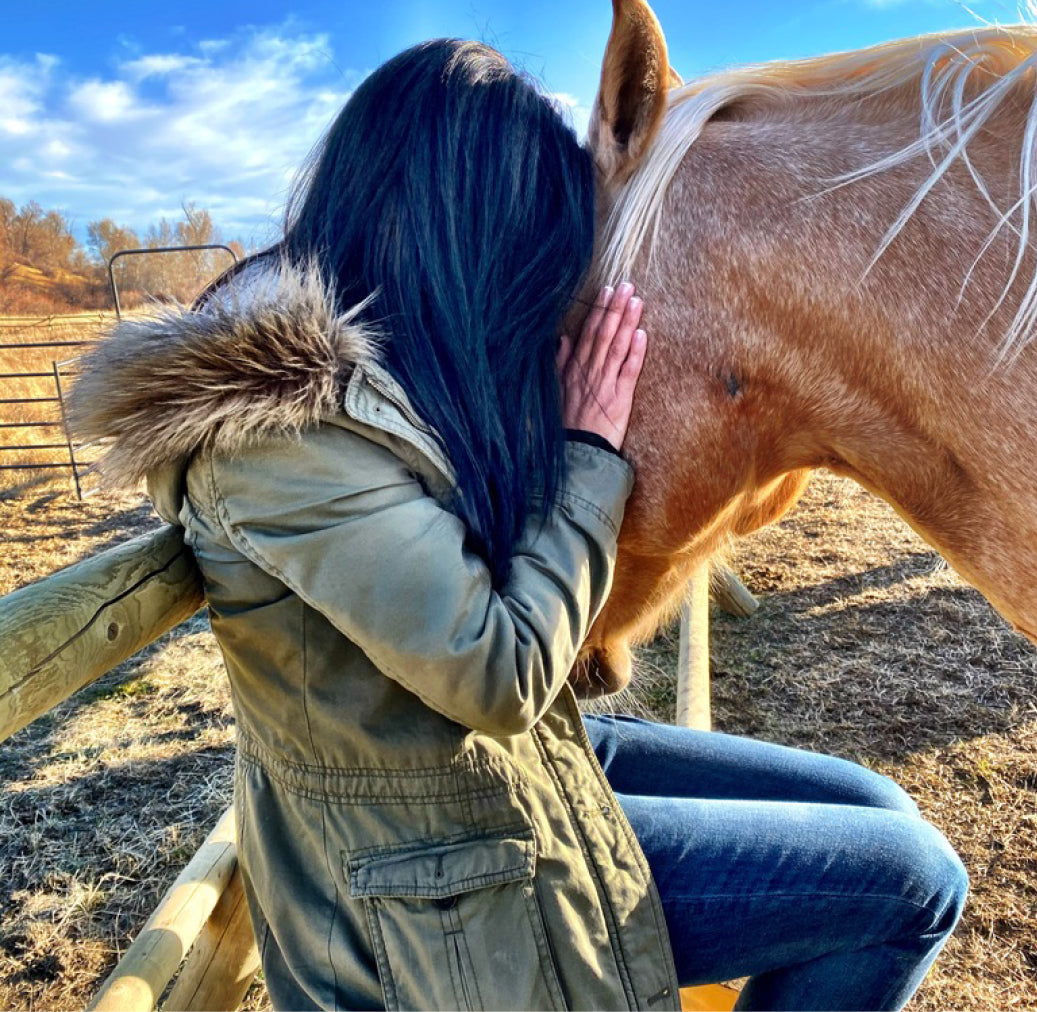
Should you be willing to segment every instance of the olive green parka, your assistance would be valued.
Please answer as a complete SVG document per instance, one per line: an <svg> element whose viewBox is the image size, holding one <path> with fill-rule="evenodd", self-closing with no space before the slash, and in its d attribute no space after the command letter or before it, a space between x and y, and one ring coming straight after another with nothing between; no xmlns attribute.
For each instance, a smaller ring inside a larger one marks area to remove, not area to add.
<svg viewBox="0 0 1037 1012"><path fill-rule="evenodd" d="M211 619L230 676L237 722L236 798L241 865L266 973L275 1000L294 1006L361 1009L673 1009L680 1003L663 913L644 858L592 752L566 675L610 587L618 527L634 476L620 456L576 441L566 443L568 476L543 528L532 515L514 554L512 574L500 593L492 588L486 565L466 548L464 526L446 507L453 472L436 441L378 358L378 339L335 306L314 270L248 269L199 310L122 324L87 360L73 396L73 423L84 438L110 437L105 469L117 483L145 476L161 516L182 526L203 575Z"/></svg>

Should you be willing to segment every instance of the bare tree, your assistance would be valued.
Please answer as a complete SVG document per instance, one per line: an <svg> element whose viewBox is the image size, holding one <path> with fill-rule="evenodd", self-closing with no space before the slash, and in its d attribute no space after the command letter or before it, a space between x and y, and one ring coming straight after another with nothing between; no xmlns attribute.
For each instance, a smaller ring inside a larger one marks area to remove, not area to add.
<svg viewBox="0 0 1037 1012"><path fill-rule="evenodd" d="M9 199L0 197L0 285L14 274L16 262L13 245L13 229L17 212L15 204Z"/></svg>
<svg viewBox="0 0 1037 1012"><path fill-rule="evenodd" d="M0 310L32 305L33 311L60 309L64 305L103 305L106 301L106 265L119 250L217 244L223 241L209 211L190 202L183 204L183 219L171 222L163 218L142 235L108 217L88 223L86 249L76 241L66 216L57 210L47 210L34 200L18 208L12 200L0 196ZM229 265L229 257L219 250L147 255L121 258L114 270L124 304L131 305L150 298L191 300L209 281ZM237 253L245 252L240 243L234 242ZM47 283L41 283L41 272Z"/></svg>
<svg viewBox="0 0 1037 1012"><path fill-rule="evenodd" d="M159 254L148 258L143 288L152 297L189 301L226 265L227 255L214 250ZM183 205L183 219L173 223L164 218L156 225L149 226L144 245L153 249L196 245L219 244L222 240L208 210L189 202Z"/></svg>
<svg viewBox="0 0 1037 1012"><path fill-rule="evenodd" d="M69 260L77 244L64 215L57 211L45 211L37 201L30 201L15 212L13 203L5 200L0 216L6 236L7 252L12 261L16 261L35 267L49 275L69 268Z"/></svg>
<svg viewBox="0 0 1037 1012"><path fill-rule="evenodd" d="M109 217L88 224L88 244L97 261L98 269L102 270L115 253L127 249L139 248L142 244L139 236L131 229L119 226ZM115 269L118 271L117 280L121 290L129 291L140 291L144 284L144 277L139 257L121 258Z"/></svg>

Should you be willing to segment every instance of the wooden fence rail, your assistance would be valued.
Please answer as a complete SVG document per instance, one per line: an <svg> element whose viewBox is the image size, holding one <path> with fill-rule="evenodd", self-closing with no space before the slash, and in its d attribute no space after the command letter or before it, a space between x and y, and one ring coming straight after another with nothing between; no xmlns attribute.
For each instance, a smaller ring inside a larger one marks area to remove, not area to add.
<svg viewBox="0 0 1037 1012"><path fill-rule="evenodd" d="M0 740L6 738L194 613L202 604L202 582L192 556L183 544L182 530L166 527L127 542L0 599Z"/></svg>
<svg viewBox="0 0 1037 1012"><path fill-rule="evenodd" d="M184 544L181 529L168 526L131 540L0 598L0 740L5 739L196 612L203 602L202 581L193 557ZM175 974L178 978L162 1006L166 1010L237 1009L259 965L237 866L233 813L229 809L169 890L90 1006L102 1010L152 1010Z"/></svg>
<svg viewBox="0 0 1037 1012"><path fill-rule="evenodd" d="M170 888L89 1007L97 1012L154 1009L175 974L177 981L163 1004L164 1010L232 1010L238 1008L259 968L259 958L237 865L234 811L229 808Z"/></svg>

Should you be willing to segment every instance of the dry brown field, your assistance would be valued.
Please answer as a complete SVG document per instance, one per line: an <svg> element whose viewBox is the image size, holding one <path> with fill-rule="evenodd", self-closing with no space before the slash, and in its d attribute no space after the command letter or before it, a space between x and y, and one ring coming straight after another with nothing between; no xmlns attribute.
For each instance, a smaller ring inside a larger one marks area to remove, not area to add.
<svg viewBox="0 0 1037 1012"><path fill-rule="evenodd" d="M880 502L847 481L819 474L801 505L781 523L735 546L730 560L762 603L757 616L740 621L714 611L712 659L716 728L846 756L893 775L953 842L970 870L973 890L962 925L911 1006L912 1010L1037 1010L1037 651L1014 633ZM75 1009L83 1006L230 799L234 729L226 683L204 617L200 615L3 744L0 763L0 1009ZM64 491L0 501L4 548L0 558L0 591L10 590L156 523L140 497L95 497L80 503ZM668 720L673 718L676 629L639 651L637 692L614 705ZM266 995L257 984L246 1004L261 1009Z"/></svg>

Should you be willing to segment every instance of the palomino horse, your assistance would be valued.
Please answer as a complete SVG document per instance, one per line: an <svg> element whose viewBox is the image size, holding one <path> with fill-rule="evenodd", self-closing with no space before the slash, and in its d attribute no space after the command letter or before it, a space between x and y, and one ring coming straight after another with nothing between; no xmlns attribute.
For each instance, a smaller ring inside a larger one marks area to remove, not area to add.
<svg viewBox="0 0 1037 1012"><path fill-rule="evenodd" d="M1025 635L1037 634L1037 351L1030 343L1037 315L1037 264L1030 230L1037 189L1037 29L1023 26L926 36L841 55L725 71L683 85L668 65L665 41L653 13L641 0L614 0L614 18L590 129L590 145L599 168L602 227L600 280L631 279L644 296L650 343L625 447L639 474L621 534L614 589L589 638L572 679L589 695L621 688L630 677L629 643L649 636L680 601L689 577L730 535L746 533L780 516L797 498L811 469L822 467L853 478L888 501Z"/></svg>

